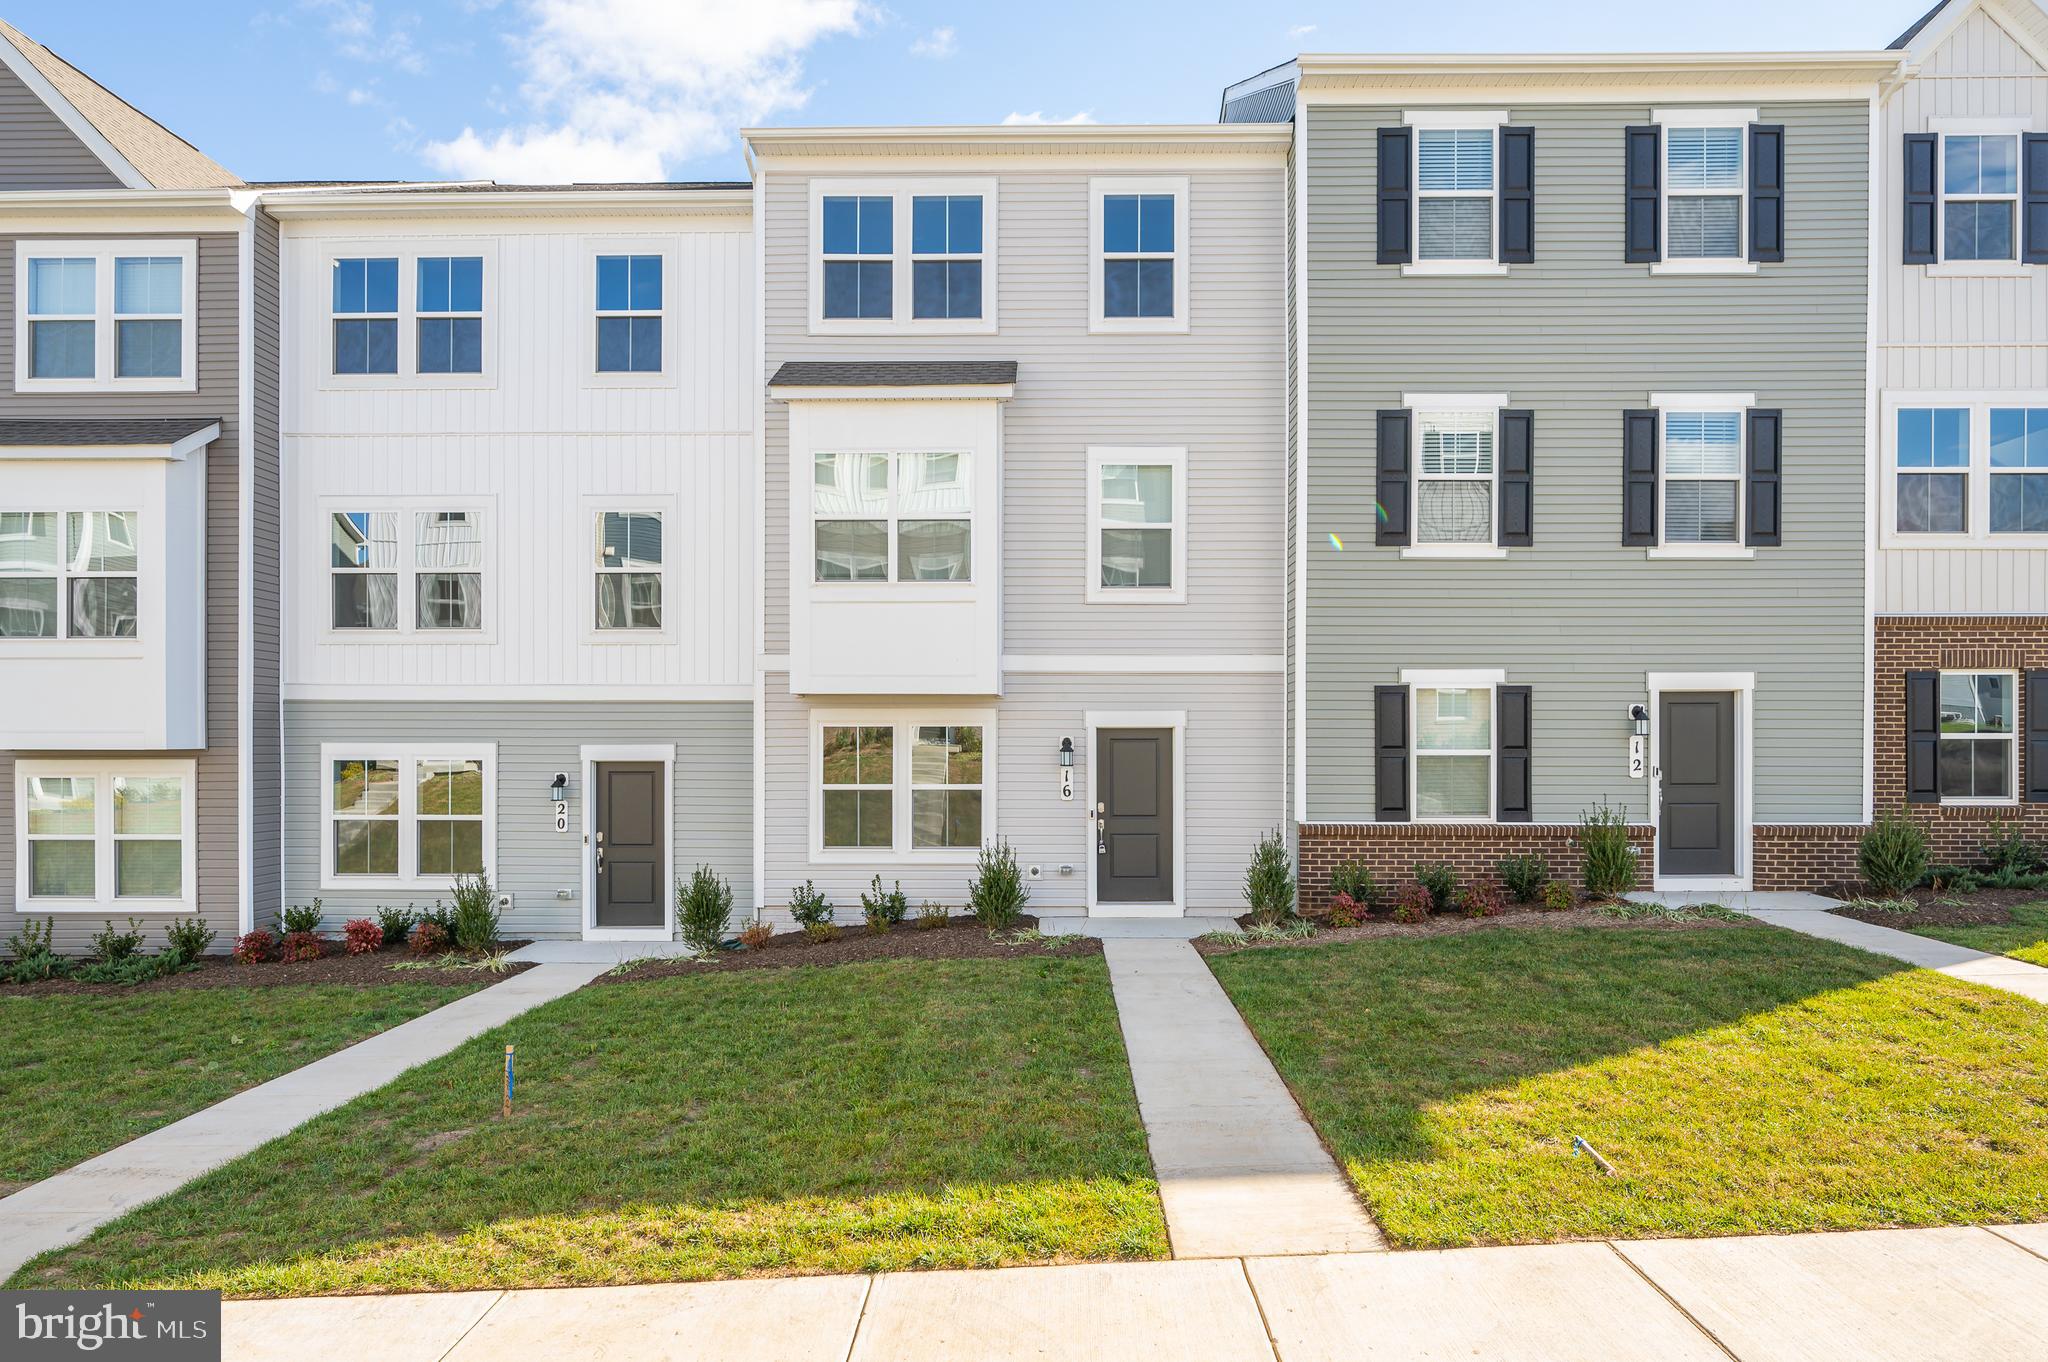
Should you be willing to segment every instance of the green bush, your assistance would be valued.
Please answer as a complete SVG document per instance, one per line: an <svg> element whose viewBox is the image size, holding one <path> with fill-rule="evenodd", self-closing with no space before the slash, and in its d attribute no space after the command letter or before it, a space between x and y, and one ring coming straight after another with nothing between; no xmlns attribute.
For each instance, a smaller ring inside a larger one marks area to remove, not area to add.
<svg viewBox="0 0 2048 1362"><path fill-rule="evenodd" d="M1569 884L1561 880L1550 880L1541 889L1541 901L1544 911L1568 911L1576 906L1576 898Z"/></svg>
<svg viewBox="0 0 2048 1362"><path fill-rule="evenodd" d="M33 918L25 920L20 931L9 936L5 946L12 957L0 976L10 982L24 984L68 976L72 971L74 963L54 952L54 918L46 917L39 926Z"/></svg>
<svg viewBox="0 0 2048 1362"><path fill-rule="evenodd" d="M1546 860L1538 853L1504 858L1497 863L1496 870L1504 886L1517 902L1528 903L1538 899L1550 878L1550 871Z"/></svg>
<svg viewBox="0 0 2048 1362"><path fill-rule="evenodd" d="M1439 914L1447 912L1455 900L1457 889L1457 880L1453 868L1447 864L1418 864L1412 867L1416 882L1426 889L1430 897L1430 912Z"/></svg>
<svg viewBox="0 0 2048 1362"><path fill-rule="evenodd" d="M1999 821L1992 824L1993 837L1981 849L1990 870L1995 873L2007 872L2017 875L2030 875L2048 869L2048 851L2028 839L2017 822Z"/></svg>
<svg viewBox="0 0 2048 1362"><path fill-rule="evenodd" d="M150 956L132 954L116 959L95 961L79 967L72 976L80 982L106 985L133 986L170 974L187 967L187 961L174 953L166 952Z"/></svg>
<svg viewBox="0 0 2048 1362"><path fill-rule="evenodd" d="M1861 837L1858 854L1858 867L1865 880L1880 896L1895 897L1919 885L1928 870L1928 852L1925 834L1920 827L1902 814L1890 813L1877 818Z"/></svg>
<svg viewBox="0 0 2048 1362"><path fill-rule="evenodd" d="M890 890L884 890L879 874L873 877L870 890L861 894L864 920L870 932L878 934L885 933L905 919L909 911L909 902L898 880Z"/></svg>
<svg viewBox="0 0 2048 1362"><path fill-rule="evenodd" d="M976 873L968 892L969 907L981 925L991 930L1007 930L1016 924L1029 897L1021 870L1009 842L1004 840L983 847L979 853Z"/></svg>
<svg viewBox="0 0 2048 1362"><path fill-rule="evenodd" d="M945 905L934 901L927 900L921 904L916 917L916 927L920 930L932 930L945 928L950 920L950 911Z"/></svg>
<svg viewBox="0 0 2048 1362"><path fill-rule="evenodd" d="M729 927L733 905L733 895L729 884L708 866L698 865L687 884L678 879L675 889L676 915L682 939L698 955L709 955L720 949Z"/></svg>
<svg viewBox="0 0 2048 1362"><path fill-rule="evenodd" d="M1245 875L1242 892L1257 926L1273 927L1292 918L1295 906L1295 885L1291 861L1285 839L1280 830L1276 829L1264 835L1254 847Z"/></svg>
<svg viewBox="0 0 2048 1362"><path fill-rule="evenodd" d="M454 906L447 924L448 936L457 949L466 952L480 952L494 949L498 945L500 930L500 914L496 904L496 894L486 875L480 873L475 875L457 875L453 885Z"/></svg>
<svg viewBox="0 0 2048 1362"><path fill-rule="evenodd" d="M420 920L414 906L409 904L403 908L379 907L375 913L375 919L383 934L383 946L388 947L397 947L405 944L414 925Z"/></svg>
<svg viewBox="0 0 2048 1362"><path fill-rule="evenodd" d="M104 925L103 930L91 937L94 956L101 962L112 964L127 960L138 952L144 938L140 919L130 916L126 931L117 931L109 920Z"/></svg>
<svg viewBox="0 0 2048 1362"><path fill-rule="evenodd" d="M311 905L286 905L280 913L281 930L285 935L317 932L323 913L322 900L316 897Z"/></svg>
<svg viewBox="0 0 2048 1362"><path fill-rule="evenodd" d="M1329 890L1332 899L1341 894L1348 895L1361 911L1369 912L1378 903L1379 891L1374 877L1363 861L1351 860L1340 863L1331 870Z"/></svg>
<svg viewBox="0 0 2048 1362"><path fill-rule="evenodd" d="M834 908L826 897L811 881L807 880L804 884L791 892L788 909L793 919L811 940L829 939L833 931Z"/></svg>
<svg viewBox="0 0 2048 1362"><path fill-rule="evenodd" d="M1640 855L1630 843L1627 824L1621 811L1603 803L1599 808L1582 812L1576 839L1581 853L1582 873L1588 895L1597 898L1612 898L1633 890L1637 882L1640 866Z"/></svg>
<svg viewBox="0 0 2048 1362"><path fill-rule="evenodd" d="M203 955L218 934L197 916L191 918L173 920L166 929L169 951L185 962L197 961Z"/></svg>

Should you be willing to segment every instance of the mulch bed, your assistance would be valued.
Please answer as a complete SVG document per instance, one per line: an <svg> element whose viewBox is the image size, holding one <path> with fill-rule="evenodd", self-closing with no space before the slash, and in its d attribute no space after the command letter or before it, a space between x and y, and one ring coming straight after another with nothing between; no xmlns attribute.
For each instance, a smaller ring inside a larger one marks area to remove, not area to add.
<svg viewBox="0 0 2048 1362"><path fill-rule="evenodd" d="M2003 925L2010 922L2012 907L2048 900L2048 893L2038 889L1988 888L1964 895L1921 888L1895 896L1918 904L1916 911L1896 913L1875 909L1844 906L1829 910L1834 914L1881 926L1905 929L1913 927ZM1860 884L1825 888L1822 893L1835 898L1881 897Z"/></svg>
<svg viewBox="0 0 2048 1362"><path fill-rule="evenodd" d="M205 956L194 969L132 985L90 984L71 979L52 979L24 985L0 983L0 998L65 994L100 995L128 995L180 989L259 988L297 985L337 985L361 987L410 983L445 985L488 985L533 967L531 962L513 963L500 972L453 968L395 970L388 967L394 962L415 959L402 949L391 949L359 955L347 955L337 943L330 945L330 953L317 960L287 963L274 961L244 966L225 956ZM527 942L503 942L504 949L515 949ZM452 962L464 958L452 954L444 957Z"/></svg>
<svg viewBox="0 0 2048 1362"><path fill-rule="evenodd" d="M681 958L649 959L626 971L601 975L597 983L625 983L695 974L750 969L835 965L897 958L958 959L1095 956L1102 954L1102 942L1085 937L1055 945L1044 943L1012 944L997 940L971 917L952 917L944 928L922 929L908 921L881 935L870 934L864 925L842 926L834 940L812 943L799 931L778 933L759 947L722 951L711 963ZM1020 919L1019 929L1034 927L1037 919L1027 916Z"/></svg>
<svg viewBox="0 0 2048 1362"><path fill-rule="evenodd" d="M1632 928L1654 930L1690 930L1719 928L1743 924L1715 918L1677 919L1661 917L1624 918L1610 915L1591 905L1560 911L1547 911L1533 905L1510 905L1504 914L1490 918L1467 918L1459 914L1436 915L1416 924L1372 919L1352 928L1333 928L1318 919L1316 935L1292 941L1263 941L1234 944L1197 939L1193 944L1204 956L1229 954L1244 950L1337 945L1355 941L1456 935L1494 929L1541 930L1576 928ZM1240 928L1252 925L1248 915L1238 920Z"/></svg>

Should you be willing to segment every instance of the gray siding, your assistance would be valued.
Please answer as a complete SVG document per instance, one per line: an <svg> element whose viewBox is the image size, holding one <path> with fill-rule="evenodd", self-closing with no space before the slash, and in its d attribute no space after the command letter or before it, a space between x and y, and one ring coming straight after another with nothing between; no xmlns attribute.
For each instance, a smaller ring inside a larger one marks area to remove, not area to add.
<svg viewBox="0 0 2048 1362"><path fill-rule="evenodd" d="M238 926L237 707L238 480L242 443L238 414L238 238L232 234L199 235L197 390L191 393L117 394L21 394L12 392L14 327L0 325L0 410L10 417L126 417L200 415L220 420L223 434L207 449L206 570L206 702L207 748L200 752L163 754L197 760L197 895L199 911L226 940ZM14 894L13 753L0 753L0 903L11 909ZM0 318L14 316L14 240L0 236ZM67 948L80 948L102 919L91 914L57 915L59 939ZM146 916L154 939L167 915ZM21 756L46 755L23 749Z"/></svg>
<svg viewBox="0 0 2048 1362"><path fill-rule="evenodd" d="M279 369L279 234L276 219L258 210L253 222L253 428L249 441L252 460L251 555L252 662L250 743L251 777L251 887L253 919L261 922L275 913L281 897L282 751L281 652L282 648Z"/></svg>
<svg viewBox="0 0 2048 1362"><path fill-rule="evenodd" d="M1565 822L1603 798L1647 817L1647 783L1625 778L1625 705L1644 699L1646 670L1755 671L1755 821L1853 821L1861 817L1864 675L1864 396L1868 106L1845 102L1768 105L1761 118L1787 125L1788 259L1753 276L1661 277L1622 262L1623 126L1648 120L1646 106L1552 106L1511 110L1511 121L1537 128L1537 261L1503 278L1413 278L1374 262L1375 127L1400 122L1398 108L1310 111L1308 512L1309 822L1371 819L1371 686L1396 681L1401 667L1506 667L1510 682L1534 686L1536 819ZM1645 405L1650 391L1748 391L1785 413L1784 548L1759 550L1753 561L1652 561L1620 544L1620 412ZM1513 405L1536 410L1534 545L1497 562L1407 560L1374 545L1374 410L1399 405L1402 392L1508 392Z"/></svg>
<svg viewBox="0 0 2048 1362"><path fill-rule="evenodd" d="M0 191L120 188L121 181L9 68L0 65Z"/></svg>
<svg viewBox="0 0 2048 1362"><path fill-rule="evenodd" d="M285 903L324 901L327 929L384 905L431 901L432 891L321 889L321 743L356 741L487 741L497 743L497 887L515 896L503 926L508 937L578 937L582 930L582 790L581 745L675 743L675 862L684 875L698 863L708 864L733 883L736 922L752 913L752 717L749 703L627 704L292 701L287 705L284 823ZM569 772L571 833L556 833L547 790L556 771Z"/></svg>

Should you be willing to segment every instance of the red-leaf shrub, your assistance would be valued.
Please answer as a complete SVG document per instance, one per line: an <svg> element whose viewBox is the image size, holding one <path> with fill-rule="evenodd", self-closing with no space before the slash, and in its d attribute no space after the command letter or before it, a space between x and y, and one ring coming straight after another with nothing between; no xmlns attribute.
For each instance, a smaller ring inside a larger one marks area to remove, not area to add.
<svg viewBox="0 0 2048 1362"><path fill-rule="evenodd" d="M1350 893L1340 892L1333 896L1329 909L1329 923L1334 928L1346 928L1358 926L1363 914L1357 901Z"/></svg>
<svg viewBox="0 0 2048 1362"><path fill-rule="evenodd" d="M232 951L232 957L238 964L255 964L264 962L270 959L277 946L277 938L268 930L256 929L239 937Z"/></svg>
<svg viewBox="0 0 2048 1362"><path fill-rule="evenodd" d="M1422 922L1430 916L1433 903L1431 891L1420 883L1412 882L1403 886L1396 896L1390 915L1394 922L1411 924Z"/></svg>
<svg viewBox="0 0 2048 1362"><path fill-rule="evenodd" d="M436 923L423 921L414 926L408 938L408 947L411 953L418 955L428 955L444 950L448 941L447 932Z"/></svg>
<svg viewBox="0 0 2048 1362"><path fill-rule="evenodd" d="M1463 915L1469 918L1479 918L1500 916L1505 912L1506 904L1504 893L1497 887L1487 884L1479 884L1466 889L1460 894L1458 902Z"/></svg>
<svg viewBox="0 0 2048 1362"><path fill-rule="evenodd" d="M319 959L324 953L324 944L316 933L309 931L289 932L283 939L281 946L281 959L288 963Z"/></svg>
<svg viewBox="0 0 2048 1362"><path fill-rule="evenodd" d="M773 929L769 924L757 920L749 925L739 933L739 939L743 945L750 949L758 949L764 946L773 935Z"/></svg>
<svg viewBox="0 0 2048 1362"><path fill-rule="evenodd" d="M345 925L345 948L350 955L379 951L383 944L383 929L375 920L359 918L347 921Z"/></svg>
<svg viewBox="0 0 2048 1362"><path fill-rule="evenodd" d="M1570 886L1562 880L1551 880L1544 885L1541 895L1542 906L1547 911L1567 911L1575 907L1575 896Z"/></svg>

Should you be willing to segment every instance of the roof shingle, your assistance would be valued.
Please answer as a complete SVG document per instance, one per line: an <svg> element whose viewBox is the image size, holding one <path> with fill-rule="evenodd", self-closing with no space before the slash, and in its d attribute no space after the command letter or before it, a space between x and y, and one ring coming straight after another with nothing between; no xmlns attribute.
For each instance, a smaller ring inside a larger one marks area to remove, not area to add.
<svg viewBox="0 0 2048 1362"><path fill-rule="evenodd" d="M789 361L782 364L770 381L773 386L845 387L913 387L1002 385L1015 384L1018 366L1016 361L963 360L957 361Z"/></svg>

